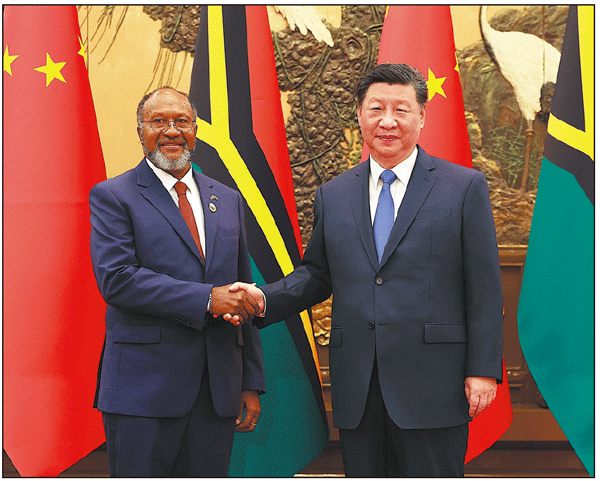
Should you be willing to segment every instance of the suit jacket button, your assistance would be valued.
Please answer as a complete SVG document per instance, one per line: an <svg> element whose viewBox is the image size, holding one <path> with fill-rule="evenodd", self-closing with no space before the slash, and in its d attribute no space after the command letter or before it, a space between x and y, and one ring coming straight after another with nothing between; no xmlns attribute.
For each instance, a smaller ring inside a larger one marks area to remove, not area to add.
<svg viewBox="0 0 600 481"><path fill-rule="evenodd" d="M370 322L368 323L368 327L370 330L374 330L375 328L375 324L374 322Z"/></svg>
<svg viewBox="0 0 600 481"><path fill-rule="evenodd" d="M384 283L384 279L382 277L378 277L375 279L375 283L378 285L382 285Z"/></svg>

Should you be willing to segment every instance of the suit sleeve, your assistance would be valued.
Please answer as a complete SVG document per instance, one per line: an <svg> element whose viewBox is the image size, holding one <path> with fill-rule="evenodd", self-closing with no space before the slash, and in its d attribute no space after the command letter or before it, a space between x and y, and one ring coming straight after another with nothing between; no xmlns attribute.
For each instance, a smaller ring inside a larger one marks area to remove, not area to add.
<svg viewBox="0 0 600 481"><path fill-rule="evenodd" d="M252 390L264 393L266 389L261 342L258 328L251 323L246 323L242 326L243 346L243 366L242 391ZM247 238L245 228L244 208L241 195L238 194L240 231L239 258L239 262L238 279L244 282L252 283L252 274L248 251Z"/></svg>
<svg viewBox="0 0 600 481"><path fill-rule="evenodd" d="M297 313L301 312L325 300L331 295L332 289L326 251L322 190L320 186L316 193L314 204L314 219L313 232L307 246L301 265L284 278L274 283L260 287L266 295L266 318L255 318L255 322L260 328L286 319Z"/></svg>
<svg viewBox="0 0 600 481"><path fill-rule="evenodd" d="M503 315L501 275L496 233L491 207L487 183L483 174L477 173L467 191L464 202L462 243L463 247L466 310L468 334L466 376L494 377L502 383Z"/></svg>
<svg viewBox="0 0 600 481"><path fill-rule="evenodd" d="M178 279L172 276L156 272L142 266L136 257L135 236L129 214L111 190L103 184L99 184L90 191L91 234L90 239L91 256L98 287L106 302L111 306L129 313L154 316L199 330L203 329L206 317L206 307L212 285Z"/></svg>

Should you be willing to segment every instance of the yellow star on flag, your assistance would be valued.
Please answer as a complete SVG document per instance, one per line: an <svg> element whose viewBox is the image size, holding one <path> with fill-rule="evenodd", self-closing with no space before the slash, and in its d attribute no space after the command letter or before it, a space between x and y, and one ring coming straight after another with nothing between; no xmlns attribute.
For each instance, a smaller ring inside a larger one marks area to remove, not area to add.
<svg viewBox="0 0 600 481"><path fill-rule="evenodd" d="M14 60L19 56L17 55L12 55L14 56L9 55L8 46L6 46L3 58L3 71L5 71L10 75L12 76L12 72L11 65Z"/></svg>
<svg viewBox="0 0 600 481"><path fill-rule="evenodd" d="M437 93L441 95L445 98L447 98L442 86L446 79L445 77L436 78L434 73L428 68L428 80L426 81L428 89L428 101L430 101L434 96Z"/></svg>
<svg viewBox="0 0 600 481"><path fill-rule="evenodd" d="M83 43L81 37L78 37L79 42L81 47L78 53L78 54L82 56L87 67L87 54Z"/></svg>
<svg viewBox="0 0 600 481"><path fill-rule="evenodd" d="M61 81L67 83L60 71L64 66L67 62L59 62L57 63L53 62L49 54L47 52L46 57L46 65L35 69L33 69L40 72L46 74L46 86L48 86L52 80L57 79Z"/></svg>

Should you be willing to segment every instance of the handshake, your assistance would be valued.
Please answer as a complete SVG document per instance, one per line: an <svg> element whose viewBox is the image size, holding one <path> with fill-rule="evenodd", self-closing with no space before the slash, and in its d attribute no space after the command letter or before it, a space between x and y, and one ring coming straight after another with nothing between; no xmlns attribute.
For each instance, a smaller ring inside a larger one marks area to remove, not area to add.
<svg viewBox="0 0 600 481"><path fill-rule="evenodd" d="M215 318L222 316L225 320L236 326L243 324L264 313L265 304L264 299L263 292L253 284L249 284L240 282L220 287L213 287L211 291L212 301L211 312Z"/></svg>

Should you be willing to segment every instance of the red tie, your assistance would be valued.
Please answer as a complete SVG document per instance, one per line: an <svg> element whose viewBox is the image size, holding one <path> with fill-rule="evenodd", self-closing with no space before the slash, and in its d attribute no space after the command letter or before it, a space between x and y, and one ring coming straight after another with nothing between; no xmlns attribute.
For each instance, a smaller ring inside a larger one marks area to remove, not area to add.
<svg viewBox="0 0 600 481"><path fill-rule="evenodd" d="M174 186L179 198L179 208L185 221L189 228L199 250L201 258L204 262L204 256L200 241L198 230L194 215L190 204L186 195L187 185L179 180Z"/></svg>

